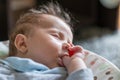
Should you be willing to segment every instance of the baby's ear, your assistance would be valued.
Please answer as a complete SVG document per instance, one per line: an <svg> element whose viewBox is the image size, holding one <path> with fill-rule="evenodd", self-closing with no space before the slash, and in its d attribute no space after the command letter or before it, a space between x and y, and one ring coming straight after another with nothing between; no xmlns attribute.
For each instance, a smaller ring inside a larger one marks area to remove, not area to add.
<svg viewBox="0 0 120 80"><path fill-rule="evenodd" d="M22 34L18 34L18 36L17 34L14 42L15 46L17 49L19 51L23 53L25 53L27 51L27 47L26 43L27 37L26 36Z"/></svg>

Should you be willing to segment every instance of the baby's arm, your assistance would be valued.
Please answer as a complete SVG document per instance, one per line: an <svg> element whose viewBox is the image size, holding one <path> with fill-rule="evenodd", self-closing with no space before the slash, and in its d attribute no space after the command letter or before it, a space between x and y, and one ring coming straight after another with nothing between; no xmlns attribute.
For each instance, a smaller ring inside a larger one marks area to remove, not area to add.
<svg viewBox="0 0 120 80"><path fill-rule="evenodd" d="M93 80L92 70L91 72L90 68L89 70L83 60L84 58L84 54L85 54L82 48L83 47L78 46L74 46L68 49L70 55L68 56L64 56L63 58L63 62L68 71L69 76L67 80L74 80L72 79L76 78L76 80Z"/></svg>
<svg viewBox="0 0 120 80"><path fill-rule="evenodd" d="M70 74L69 75L66 80L94 80L93 77L93 75L91 69L86 68L88 69L83 69L73 72Z"/></svg>

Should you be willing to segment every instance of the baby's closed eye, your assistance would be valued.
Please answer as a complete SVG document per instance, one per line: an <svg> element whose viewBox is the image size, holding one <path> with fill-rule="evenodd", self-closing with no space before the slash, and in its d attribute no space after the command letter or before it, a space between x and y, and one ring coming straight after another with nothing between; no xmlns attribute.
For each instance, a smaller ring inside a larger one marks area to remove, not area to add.
<svg viewBox="0 0 120 80"><path fill-rule="evenodd" d="M52 36L58 39L61 39L61 35L60 37L59 33L51 33Z"/></svg>
<svg viewBox="0 0 120 80"><path fill-rule="evenodd" d="M64 35L60 32L55 32L50 34L52 35L52 36L60 40L64 40Z"/></svg>

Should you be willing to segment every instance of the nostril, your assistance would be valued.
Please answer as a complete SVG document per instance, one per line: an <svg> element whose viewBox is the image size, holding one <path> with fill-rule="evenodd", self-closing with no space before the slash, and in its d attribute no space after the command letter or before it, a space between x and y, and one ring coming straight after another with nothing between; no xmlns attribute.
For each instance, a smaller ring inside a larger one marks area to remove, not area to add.
<svg viewBox="0 0 120 80"><path fill-rule="evenodd" d="M68 43L64 43L63 45L63 49L64 49L68 50L71 45Z"/></svg>

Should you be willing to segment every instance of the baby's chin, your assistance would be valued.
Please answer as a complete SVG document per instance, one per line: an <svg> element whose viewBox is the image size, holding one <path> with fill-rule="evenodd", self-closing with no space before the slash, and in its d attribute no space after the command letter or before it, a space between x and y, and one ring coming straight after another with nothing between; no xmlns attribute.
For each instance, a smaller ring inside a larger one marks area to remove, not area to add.
<svg viewBox="0 0 120 80"><path fill-rule="evenodd" d="M50 68L50 69L58 67L65 67L62 60L61 59L57 61L59 62L55 63L57 64L51 65L46 66Z"/></svg>

